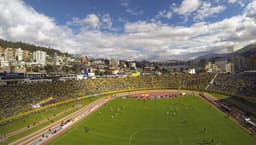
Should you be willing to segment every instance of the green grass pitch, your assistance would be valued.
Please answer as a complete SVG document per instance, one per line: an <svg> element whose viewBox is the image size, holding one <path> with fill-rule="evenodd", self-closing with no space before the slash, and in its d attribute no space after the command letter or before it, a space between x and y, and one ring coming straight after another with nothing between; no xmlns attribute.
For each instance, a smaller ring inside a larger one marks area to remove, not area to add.
<svg viewBox="0 0 256 145"><path fill-rule="evenodd" d="M202 100L196 97L179 97L174 99L152 100L142 101L144 100L121 99L117 99L112 101L101 108L79 124L49 144L56 145L80 144L93 145L256 145L256 139L253 137L238 125L229 119L222 113L218 111Z"/></svg>

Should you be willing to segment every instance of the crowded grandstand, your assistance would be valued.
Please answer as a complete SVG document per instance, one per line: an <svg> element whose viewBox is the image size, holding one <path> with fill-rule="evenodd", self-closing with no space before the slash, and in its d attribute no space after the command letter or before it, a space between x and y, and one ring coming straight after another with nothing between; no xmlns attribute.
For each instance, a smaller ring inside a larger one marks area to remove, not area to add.
<svg viewBox="0 0 256 145"><path fill-rule="evenodd" d="M255 89L256 83L256 77L252 77L253 73L244 73L232 75L233 74L218 74L216 78L213 80L214 74L204 73L192 75L183 73L173 73L175 74L155 75L135 77L115 78L104 78L80 80L51 81L45 81L34 83L26 83L9 85L5 86L1 86L0 99L0 105L3 106L0 111L0 118L4 118L32 109L36 104L40 104L39 102L48 98L51 97L50 103L60 102L72 98L78 98L87 95L99 94L104 92L124 90L143 89L158 89L162 88L183 89L198 90L205 91L222 93L227 95L236 96L246 96L252 98L256 97L256 93ZM209 86L207 89L205 88L208 84Z"/></svg>

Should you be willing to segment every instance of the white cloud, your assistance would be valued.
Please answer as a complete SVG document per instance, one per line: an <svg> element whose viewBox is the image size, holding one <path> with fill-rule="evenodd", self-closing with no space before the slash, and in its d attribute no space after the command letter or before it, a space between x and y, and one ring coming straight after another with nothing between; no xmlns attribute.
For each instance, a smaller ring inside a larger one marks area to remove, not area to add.
<svg viewBox="0 0 256 145"><path fill-rule="evenodd" d="M221 5L215 5L219 3L218 1L214 2L214 5L210 2L198 0L183 0L179 8L175 5L171 6L171 9L173 9L173 12L179 15L185 16L184 17L184 21L186 22L190 16L193 16L193 20L195 21L199 21L204 20L204 19L219 13L223 12L226 8L225 6Z"/></svg>
<svg viewBox="0 0 256 145"><path fill-rule="evenodd" d="M99 26L100 21L98 17L98 16L94 14L91 14L87 16L84 20L85 24L87 24L93 27L94 28L100 27Z"/></svg>
<svg viewBox="0 0 256 145"><path fill-rule="evenodd" d="M235 3L239 0L228 0L229 3Z"/></svg>
<svg viewBox="0 0 256 145"><path fill-rule="evenodd" d="M126 23L125 28L125 32L129 33L133 33L146 32L152 31L158 29L158 25L154 23L147 23L143 21L144 22L130 23Z"/></svg>
<svg viewBox="0 0 256 145"><path fill-rule="evenodd" d="M228 3L232 4L236 4L236 3L240 5L242 7L246 6L245 5L244 0L227 0L228 2Z"/></svg>
<svg viewBox="0 0 256 145"><path fill-rule="evenodd" d="M253 2L249 3L245 9L245 15L247 15L247 16L255 19L256 21L256 1L251 1Z"/></svg>
<svg viewBox="0 0 256 145"><path fill-rule="evenodd" d="M144 14L144 11L141 10L137 11L130 9L129 10L128 8L124 11L130 14L135 16Z"/></svg>
<svg viewBox="0 0 256 145"><path fill-rule="evenodd" d="M167 9L166 9L158 11L157 15L153 18L152 19L154 22L157 18L158 20L162 18L168 19L171 19L173 15L173 7L174 9L176 5L173 5L176 3L174 3Z"/></svg>
<svg viewBox="0 0 256 145"><path fill-rule="evenodd" d="M70 25L78 25L82 26L96 29L99 28L100 24L100 20L98 16L95 14L90 14L88 15L84 18L83 19L77 18L76 17L71 20L73 21L67 23Z"/></svg>
<svg viewBox="0 0 256 145"><path fill-rule="evenodd" d="M140 10L135 10L128 7L129 5L129 0L120 0L120 4L124 9L125 7L125 12L126 12L131 15L134 15L135 16L144 14L144 11Z"/></svg>
<svg viewBox="0 0 256 145"><path fill-rule="evenodd" d="M180 7L175 8L174 11L179 14L182 15L187 15L195 11L200 7L201 3L201 1L199 0L183 0L180 6Z"/></svg>
<svg viewBox="0 0 256 145"><path fill-rule="evenodd" d="M24 3L23 1L17 0L6 1L4 0L0 0L0 7L1 11L0 16L0 37L4 39L15 41L22 41L49 47L54 47L66 51L68 48L73 47L69 52L77 52L76 45L77 43L75 39L68 39L74 36L71 30L65 26L57 26L52 18L46 16L37 12L32 8Z"/></svg>
<svg viewBox="0 0 256 145"><path fill-rule="evenodd" d="M111 30L112 28L112 19L110 15L108 14L104 14L102 17L101 23L101 27L102 29L106 29Z"/></svg>
<svg viewBox="0 0 256 145"><path fill-rule="evenodd" d="M68 21L67 24L69 26L80 26L82 30L83 29L101 30L115 30L113 29L112 28L112 19L110 15L108 14L103 14L102 16L98 16L95 14L90 14L83 18L72 18L72 21Z"/></svg>
<svg viewBox="0 0 256 145"><path fill-rule="evenodd" d="M123 7L127 8L129 4L129 0L120 0L120 5Z"/></svg>
<svg viewBox="0 0 256 145"><path fill-rule="evenodd" d="M212 6L212 4L207 2L203 2L200 8L196 11L195 15L194 20L202 20L206 18L215 14L217 14L222 12L227 8L224 6L220 5L216 6Z"/></svg>
<svg viewBox="0 0 256 145"><path fill-rule="evenodd" d="M39 45L49 46L73 53L86 54L84 55L99 57L116 57L130 59L140 59L165 60L175 58L185 58L185 59L209 52L214 52L221 53L225 52L227 47L234 46L238 48L250 43L255 42L256 28L255 17L253 17L255 13L255 2L250 3L242 15L234 16L215 23L208 23L204 22L196 23L191 26L172 26L159 22L146 22L144 21L130 22L125 23L124 29L124 33L117 33L105 32L100 29L82 29L77 33L75 35L69 27L57 25L53 19L37 12L23 2L19 0L6 1L0 0L0 7L1 11L0 16L0 38L16 41L23 41ZM83 19L78 19L81 23L89 26L102 28L104 23L107 29L112 27L112 20L110 15L103 15L96 18L93 16L87 16Z"/></svg>
<svg viewBox="0 0 256 145"><path fill-rule="evenodd" d="M162 10L164 11L159 11L159 14L158 12L157 18L163 18L170 19L172 16L172 12L169 10Z"/></svg>

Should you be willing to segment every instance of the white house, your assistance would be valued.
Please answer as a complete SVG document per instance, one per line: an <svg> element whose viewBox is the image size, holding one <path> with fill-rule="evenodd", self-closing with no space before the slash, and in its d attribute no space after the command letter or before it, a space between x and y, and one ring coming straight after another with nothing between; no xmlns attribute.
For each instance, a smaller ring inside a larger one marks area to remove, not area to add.
<svg viewBox="0 0 256 145"><path fill-rule="evenodd" d="M33 53L33 60L35 60L35 63L39 65L43 65L42 66L46 65L46 52L38 50L34 52Z"/></svg>
<svg viewBox="0 0 256 145"><path fill-rule="evenodd" d="M21 48L17 48L19 49L16 49L16 55L15 53L16 58L18 61L22 61L23 59L23 50Z"/></svg>

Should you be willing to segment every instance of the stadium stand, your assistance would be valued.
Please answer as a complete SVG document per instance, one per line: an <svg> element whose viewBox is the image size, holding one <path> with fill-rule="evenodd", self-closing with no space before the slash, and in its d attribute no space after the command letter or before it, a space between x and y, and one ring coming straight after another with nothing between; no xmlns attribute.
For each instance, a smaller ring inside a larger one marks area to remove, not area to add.
<svg viewBox="0 0 256 145"><path fill-rule="evenodd" d="M211 86L210 84L209 90L211 90L217 92L235 96L238 95L243 96L256 97L256 73L241 73L239 74L233 74L235 75L227 74L219 74L215 79L215 80Z"/></svg>
<svg viewBox="0 0 256 145"><path fill-rule="evenodd" d="M147 88L166 88L181 89L204 90L214 76L214 74L203 73L199 74L192 75L183 73L177 73L173 74L169 74L157 76L143 76L137 77L115 78L101 78L97 79L77 80L58 81L48 82L43 82L36 84L19 84L12 86L0 86L0 107L1 105L0 114L0 119L4 118L32 109L32 104L34 104L50 97L52 97L58 102L73 98L81 97L87 95L97 94L105 92L114 91L134 89ZM208 90L232 95L239 95L243 96L256 97L256 93L255 89L256 83L256 77L253 77L248 74L238 74L234 75L230 74L219 74L216 78L214 82L210 86Z"/></svg>

